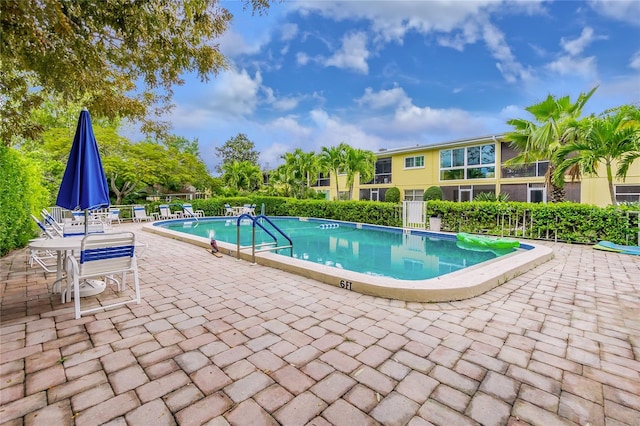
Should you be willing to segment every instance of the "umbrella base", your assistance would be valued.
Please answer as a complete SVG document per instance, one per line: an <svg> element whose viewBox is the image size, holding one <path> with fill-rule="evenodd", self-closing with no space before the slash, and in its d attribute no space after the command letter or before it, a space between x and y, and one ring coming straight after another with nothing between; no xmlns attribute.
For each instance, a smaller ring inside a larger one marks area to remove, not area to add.
<svg viewBox="0 0 640 426"><path fill-rule="evenodd" d="M100 293L104 291L106 287L105 281L90 279L90 280L86 280L79 285L79 289L80 297L86 297L95 295ZM74 293L74 289L72 287L71 291L72 295Z"/></svg>

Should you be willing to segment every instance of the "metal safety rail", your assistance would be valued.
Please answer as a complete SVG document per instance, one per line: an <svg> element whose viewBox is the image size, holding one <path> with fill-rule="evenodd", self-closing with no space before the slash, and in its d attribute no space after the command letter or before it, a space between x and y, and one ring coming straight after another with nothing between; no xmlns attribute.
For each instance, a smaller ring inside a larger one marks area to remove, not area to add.
<svg viewBox="0 0 640 426"><path fill-rule="evenodd" d="M268 251L274 251L288 248L290 251L290 256L293 256L293 241L276 225L266 216L261 214L255 217L245 213L241 215L237 218L237 245L236 256L239 261L240 257L240 250L251 248L252 252L252 263L255 263L255 255L257 252ZM252 241L251 246L240 246L240 240L241 225L243 218L252 221ZM258 226L270 236L274 241L258 244L256 244L256 226ZM289 245L278 246L278 238L262 224L262 221L266 221L279 234L288 241Z"/></svg>
<svg viewBox="0 0 640 426"><path fill-rule="evenodd" d="M197 216L193 213L185 209L183 204L179 203L170 203L167 205L172 206L177 206L181 208L183 217L193 219L197 222L199 222L199 220Z"/></svg>

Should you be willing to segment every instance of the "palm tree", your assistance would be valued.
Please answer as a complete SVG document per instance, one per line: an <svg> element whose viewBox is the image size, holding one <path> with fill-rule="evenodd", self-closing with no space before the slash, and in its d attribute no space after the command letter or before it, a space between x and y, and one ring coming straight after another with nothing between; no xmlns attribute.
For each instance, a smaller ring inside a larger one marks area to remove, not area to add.
<svg viewBox="0 0 640 426"><path fill-rule="evenodd" d="M301 171L306 178L306 188L307 190L311 187L312 183L312 176L314 183L317 178L320 168L319 158L314 151L310 151L312 152L301 153L299 158L300 163Z"/></svg>
<svg viewBox="0 0 640 426"><path fill-rule="evenodd" d="M228 186L236 190L253 190L259 188L262 183L262 173L259 167L247 161L238 162L237 161L225 163L222 167L223 174L222 178Z"/></svg>
<svg viewBox="0 0 640 426"><path fill-rule="evenodd" d="M293 193L296 198L301 198L304 191L304 165L301 159L304 152L299 147L292 153L285 153L280 157L286 161L281 167L282 176L285 180L287 185L291 187Z"/></svg>
<svg viewBox="0 0 640 426"><path fill-rule="evenodd" d="M522 119L513 119L506 122L516 129L512 132L508 133L506 137L514 148L519 151L519 155L506 162L507 166L528 163L540 160L549 160L549 167L545 177L550 190L549 197L552 202L563 202L565 197L564 187L557 185L558 180L552 179L555 167L553 160L556 151L564 145L576 141L579 120L583 107L596 90L597 86L586 94L581 93L575 103L571 103L569 96L559 98L549 95L544 101L525 108L529 112L534 116L535 122Z"/></svg>
<svg viewBox="0 0 640 426"><path fill-rule="evenodd" d="M375 173L375 163L376 159L375 154L371 151L354 148L348 146L345 151L346 153L344 167L347 174L347 183L349 190L349 198L351 201L353 194L353 188L356 174L359 174L361 181L368 182L373 178Z"/></svg>
<svg viewBox="0 0 640 426"><path fill-rule="evenodd" d="M607 177L610 196L612 205L616 204L615 193L613 183L613 169L617 164L616 177L624 180L631 165L640 155L640 123L638 119L640 109L636 107L618 109L614 114L610 114L600 118L591 117L584 120L580 128L580 138L561 147L555 152L554 161L557 165L553 175L553 180L559 185L563 184L565 174L569 171L574 170L573 178L577 178L581 174L597 175L598 165L604 164Z"/></svg>
<svg viewBox="0 0 640 426"><path fill-rule="evenodd" d="M322 147L320 155L320 166L321 170L330 172L334 174L336 189L337 199L339 199L339 191L338 176L345 163L346 155L346 150L351 147L344 143L342 143L334 147Z"/></svg>

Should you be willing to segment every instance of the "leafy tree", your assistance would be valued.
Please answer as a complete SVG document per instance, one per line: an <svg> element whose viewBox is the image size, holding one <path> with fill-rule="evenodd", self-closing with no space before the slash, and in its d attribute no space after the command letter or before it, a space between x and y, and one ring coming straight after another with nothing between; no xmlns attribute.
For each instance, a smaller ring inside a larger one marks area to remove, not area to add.
<svg viewBox="0 0 640 426"><path fill-rule="evenodd" d="M571 102L569 96L558 98L550 95L543 101L525 108L530 113L534 116L535 121L530 121L523 119L513 119L506 122L516 129L505 136L520 154L505 163L508 165L514 165L534 162L540 160L549 160L549 167L546 177L549 188L549 197L552 202L560 202L565 200L564 186L558 186L558 180L551 179L555 169L553 158L558 149L568 143L575 141L577 137L577 128L582 109L598 87L594 88L586 94L581 93L575 103Z"/></svg>
<svg viewBox="0 0 640 426"><path fill-rule="evenodd" d="M349 199L353 199L353 189L356 175L359 175L360 179L365 182L372 180L375 174L375 166L376 156L372 151L364 150L347 146L344 166L347 176L347 185L349 189Z"/></svg>
<svg viewBox="0 0 640 426"><path fill-rule="evenodd" d="M555 153L554 162L558 164L552 176L557 185L563 185L565 174L570 170L574 170L574 179L582 174L597 175L599 165L604 165L606 172L612 206L616 204L615 193L613 183L613 169L617 164L616 177L624 180L632 163L640 157L640 109L636 106L626 106L601 117L590 117L581 122L579 138L559 148Z"/></svg>
<svg viewBox="0 0 640 426"><path fill-rule="evenodd" d="M231 188L238 191L243 190L252 191L260 188L262 184L262 172L258 166L247 161L240 162L234 161L231 163L226 163L223 168L223 174L222 179Z"/></svg>
<svg viewBox="0 0 640 426"><path fill-rule="evenodd" d="M272 195L278 195L286 197L290 197L292 194L291 179L290 175L291 169L284 164L282 164L275 169L269 172L269 184L268 193Z"/></svg>
<svg viewBox="0 0 640 426"><path fill-rule="evenodd" d="M96 116L125 117L142 121L144 131L165 131L166 127L148 119L152 112L160 113L168 109L173 86L183 84L181 74L194 71L203 82L229 65L214 40L223 34L232 18L231 13L216 0L152 0L140 2L122 1L75 2L64 0L2 0L0 15L0 89L0 96L3 100L3 118L0 122L0 136L5 144L10 144L15 136L33 137L44 129L28 118L52 94L58 94L65 101L82 103ZM244 5L261 14L268 9L271 0L245 0Z"/></svg>
<svg viewBox="0 0 640 426"><path fill-rule="evenodd" d="M305 178L305 173L304 173L301 155L304 152L299 147L292 153L285 153L280 157L285 160L284 164L278 167L279 171L279 177L282 179L281 183L285 184L286 187L290 188L290 192L297 198L300 198L304 192Z"/></svg>
<svg viewBox="0 0 640 426"><path fill-rule="evenodd" d="M246 135L242 133L238 133L235 137L229 139L220 147L216 147L217 155L221 159L221 163L216 168L217 172L222 173L226 165L235 161L240 162L248 162L251 164L258 166L259 152L255 150L255 143L248 139Z"/></svg>
<svg viewBox="0 0 640 426"><path fill-rule="evenodd" d="M312 176L316 176L320 169L318 156L313 152L303 152L302 149L298 148L291 153L286 153L280 157L285 160L285 164L279 166L278 178L281 179L280 183L285 185L296 198L303 198L307 197L311 184Z"/></svg>
<svg viewBox="0 0 640 426"><path fill-rule="evenodd" d="M351 147L344 143L342 143L334 147L322 147L320 155L320 165L321 171L326 171L334 174L336 189L336 194L339 194L338 176L345 164L346 160L346 150Z"/></svg>
<svg viewBox="0 0 640 426"><path fill-rule="evenodd" d="M159 142L166 146L168 148L172 148L182 153L186 153L191 154L197 157L200 155L199 150L199 144L197 138L191 141L184 137L175 135L168 135L163 138L159 139Z"/></svg>

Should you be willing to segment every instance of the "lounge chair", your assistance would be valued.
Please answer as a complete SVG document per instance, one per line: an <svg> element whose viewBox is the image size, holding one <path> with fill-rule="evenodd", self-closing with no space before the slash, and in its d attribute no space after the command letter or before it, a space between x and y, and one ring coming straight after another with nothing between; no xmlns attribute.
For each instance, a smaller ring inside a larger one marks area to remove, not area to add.
<svg viewBox="0 0 640 426"><path fill-rule="evenodd" d="M82 222L73 222L65 223L63 229L63 237L77 236L81 236L87 234L93 234L104 233L105 227L103 223L99 222L89 222L86 227L84 221Z"/></svg>
<svg viewBox="0 0 640 426"><path fill-rule="evenodd" d="M133 211L134 209L134 214L133 221L136 222L148 221L152 221L153 219L152 217L147 215L146 210L144 206L134 206Z"/></svg>
<svg viewBox="0 0 640 426"><path fill-rule="evenodd" d="M40 230L43 236L50 239L54 237L53 233L49 230L45 224L40 221L33 215L31 215L31 217L36 224ZM56 234L56 238L60 236Z"/></svg>
<svg viewBox="0 0 640 426"><path fill-rule="evenodd" d="M226 204L224 205L225 209L225 216L234 216L236 215L233 208L228 204Z"/></svg>
<svg viewBox="0 0 640 426"><path fill-rule="evenodd" d="M188 203L184 203L182 206L183 210L183 217L187 217L187 218L191 217L193 218L204 217L204 211L202 210L198 210L194 211L193 208L192 204Z"/></svg>
<svg viewBox="0 0 640 426"><path fill-rule="evenodd" d="M121 223L121 220L119 215L120 213L120 209L118 208L111 208L113 209L109 209L109 213L107 217L107 223L112 226L114 222Z"/></svg>
<svg viewBox="0 0 640 426"><path fill-rule="evenodd" d="M53 273L57 271L57 256L54 252L47 250L30 249L29 265L33 267L35 262L47 272ZM31 217L38 226L45 238L49 239L53 239L54 237L45 226L45 225L38 220L33 214Z"/></svg>
<svg viewBox="0 0 640 426"><path fill-rule="evenodd" d="M66 292L73 290L75 314L77 320L84 314L111 307L119 306L133 302L140 304L140 295L138 271L135 253L135 235L131 232L120 233L100 234L85 236L82 241L79 260L72 256L68 256L66 260L68 274ZM134 297L123 301L121 297L117 297L113 303L108 303L101 299L99 307L93 307L83 310L81 308L81 298L82 292L80 284L89 279L90 285L96 278L117 283L118 292L125 290L126 286L126 275L130 271L133 275ZM113 277L120 274L122 276L119 280Z"/></svg>
<svg viewBox="0 0 640 426"><path fill-rule="evenodd" d="M252 204L250 205L245 205L243 212L252 216L255 216L255 212L256 204Z"/></svg>
<svg viewBox="0 0 640 426"><path fill-rule="evenodd" d="M168 204L163 204L159 206L159 212L160 210L159 218L162 219L176 219L181 217L182 216L178 213L172 213Z"/></svg>
<svg viewBox="0 0 640 426"><path fill-rule="evenodd" d="M55 236L62 237L63 235L63 226L58 222L56 220L46 209L43 209L41 213L43 218L42 224L48 229L51 234Z"/></svg>

